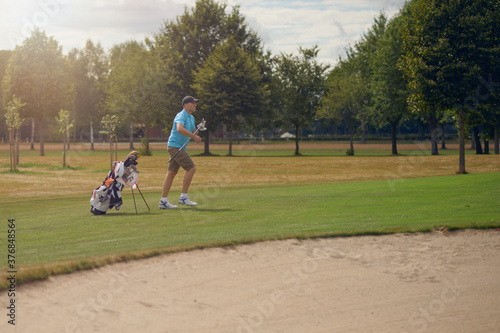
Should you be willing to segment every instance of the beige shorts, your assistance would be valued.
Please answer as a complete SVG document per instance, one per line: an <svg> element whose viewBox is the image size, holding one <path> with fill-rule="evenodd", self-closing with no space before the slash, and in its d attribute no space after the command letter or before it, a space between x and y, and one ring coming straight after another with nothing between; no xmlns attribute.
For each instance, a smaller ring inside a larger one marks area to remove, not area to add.
<svg viewBox="0 0 500 333"><path fill-rule="evenodd" d="M186 171L191 169L195 167L195 165L188 153L185 149L181 149L181 150L169 164L168 168L168 172L169 171L179 172L178 171L181 166ZM175 155L179 149L180 148L171 147L167 147L168 152L170 156L171 157Z"/></svg>

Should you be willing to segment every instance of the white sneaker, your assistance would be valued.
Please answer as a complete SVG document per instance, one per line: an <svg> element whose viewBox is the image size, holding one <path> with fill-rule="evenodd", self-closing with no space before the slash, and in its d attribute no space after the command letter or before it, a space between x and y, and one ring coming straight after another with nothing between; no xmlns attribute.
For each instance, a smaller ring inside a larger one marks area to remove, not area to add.
<svg viewBox="0 0 500 333"><path fill-rule="evenodd" d="M183 205L192 206L197 206L197 203L192 201L187 197L185 198L180 198L178 203Z"/></svg>
<svg viewBox="0 0 500 333"><path fill-rule="evenodd" d="M167 201L168 202L164 202L160 200L159 207L161 209L174 209L179 207L176 205L171 204Z"/></svg>

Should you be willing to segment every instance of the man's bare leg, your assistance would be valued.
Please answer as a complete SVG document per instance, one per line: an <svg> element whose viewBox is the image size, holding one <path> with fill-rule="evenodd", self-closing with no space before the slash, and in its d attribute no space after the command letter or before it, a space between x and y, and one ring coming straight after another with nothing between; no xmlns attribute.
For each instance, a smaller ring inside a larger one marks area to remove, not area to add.
<svg viewBox="0 0 500 333"><path fill-rule="evenodd" d="M191 183L195 172L196 172L196 167L195 167L186 171L186 173L183 179L183 184L182 193L186 193L187 194Z"/></svg>
<svg viewBox="0 0 500 333"><path fill-rule="evenodd" d="M172 171L168 171L166 176L164 180L162 193L162 197L167 198L169 193L175 177L177 173L178 172Z"/></svg>

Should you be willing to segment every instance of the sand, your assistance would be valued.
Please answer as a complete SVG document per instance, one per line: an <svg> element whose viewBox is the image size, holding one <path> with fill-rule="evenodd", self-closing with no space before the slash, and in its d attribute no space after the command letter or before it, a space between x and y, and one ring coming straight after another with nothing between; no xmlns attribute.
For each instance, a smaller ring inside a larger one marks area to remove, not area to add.
<svg viewBox="0 0 500 333"><path fill-rule="evenodd" d="M9 325L7 314L8 297L5 291L0 294L0 302L3 313L0 326L2 332L220 332L500 332L500 230L466 230L464 231L305 240L274 241L228 248L214 248L159 256L142 260L105 266L99 269L52 277L45 281L18 286L16 297L16 326Z"/></svg>

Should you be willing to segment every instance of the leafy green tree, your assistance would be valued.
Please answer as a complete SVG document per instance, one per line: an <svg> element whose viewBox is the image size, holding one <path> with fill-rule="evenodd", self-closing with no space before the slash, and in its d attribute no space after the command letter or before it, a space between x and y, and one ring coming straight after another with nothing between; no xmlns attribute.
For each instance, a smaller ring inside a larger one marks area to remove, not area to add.
<svg viewBox="0 0 500 333"><path fill-rule="evenodd" d="M371 72L371 83L370 88L372 101L371 110L376 123L382 126L389 124L391 128L392 154L397 156L397 129L401 121L408 113L407 98L408 100L408 91L407 84L398 65L402 52L401 53L402 40L401 31L403 20L399 14L389 22L382 36L378 39L377 44L376 51L369 60Z"/></svg>
<svg viewBox="0 0 500 333"><path fill-rule="evenodd" d="M318 109L320 108L322 99L325 92L325 73L330 66L321 64L316 60L319 50L318 46L314 46L308 49L299 47L299 55L287 54L282 53L276 59L272 84L273 94L277 99L274 104L277 115L287 126L292 126L296 132L295 144L296 143L295 155L300 155L299 150L299 132L301 128L310 124L315 117Z"/></svg>
<svg viewBox="0 0 500 333"><path fill-rule="evenodd" d="M388 20L385 14L381 13L374 19L374 23L367 32L362 35L360 40L351 47L346 48L346 59L341 59L333 71L327 77L327 92L321 114L329 119L342 119L349 131L350 145L349 154L354 154L353 138L359 123L361 131L361 142L364 143L366 127L371 119L383 118L379 115L383 106L376 104L380 107L373 107L376 100L375 93L380 93L385 79L382 75L382 69L378 67L379 48L383 46L382 40L386 37L387 24ZM390 70L390 64L386 64L385 70ZM374 91L376 86L378 90Z"/></svg>
<svg viewBox="0 0 500 333"><path fill-rule="evenodd" d="M66 141L68 137L68 134L74 123L73 122L69 123L69 120L70 116L69 111L61 109L59 112L58 117L54 117L58 125L58 130L62 137L63 145L63 163L62 165L64 169L66 166Z"/></svg>
<svg viewBox="0 0 500 333"><path fill-rule="evenodd" d="M153 49L148 50L144 44L132 41L115 46L112 50L110 72L105 84L105 91L106 95L105 106L109 114L120 115L121 119L130 123L139 123L144 129L144 146L143 154L149 155L149 130L154 126L169 122L174 116L173 111L164 111L173 109L174 105L179 105L179 101L174 101L171 97L176 86L175 75L171 75L172 71L170 65L165 59L161 59L157 51Z"/></svg>
<svg viewBox="0 0 500 333"><path fill-rule="evenodd" d="M321 110L320 115L327 118L336 119L342 119L346 125L348 129L350 141L350 155L354 153L354 149L353 140L357 124L359 120L359 116L364 107L364 97L366 96L364 86L364 81L361 76L355 74L359 73L353 61L341 60L333 70L329 74L326 81L326 87L327 93L323 101L323 107Z"/></svg>
<svg viewBox="0 0 500 333"><path fill-rule="evenodd" d="M15 171L17 166L19 163L19 129L24 121L20 116L20 110L27 104L20 102L22 101L14 96L13 95L13 99L7 103L5 116L6 120L6 124L9 131L10 160L10 171Z"/></svg>
<svg viewBox="0 0 500 333"><path fill-rule="evenodd" d="M364 84L358 85L359 105L359 109L356 113L356 117L359 121L361 126L361 143L365 143L365 137L366 127L369 121L371 114L371 107L373 104L373 92L371 89L374 78L374 71L372 64L373 58L377 55L381 39L385 36L386 32L388 19L384 13L380 13L374 20L373 24L367 32L362 35L360 41L356 42L353 47L347 49L347 54L346 61L350 63L349 67L352 76L360 79Z"/></svg>
<svg viewBox="0 0 500 333"><path fill-rule="evenodd" d="M137 110L131 101L131 94L133 94L138 78L137 72L142 63L146 50L144 44L136 41L129 41L118 45L114 45L110 51L109 66L109 74L105 79L102 87L105 96L104 103L104 112L108 114L114 114L119 115L122 122L130 123L130 148L133 149L133 125L135 121L134 116Z"/></svg>
<svg viewBox="0 0 500 333"><path fill-rule="evenodd" d="M265 70L265 62L260 60L263 58L261 40L256 33L249 27L240 11L239 4L229 9L226 4L211 0L197 0L194 6L190 8L186 6L183 14L179 16L174 20L166 21L158 33L154 34L151 39L147 40L148 46L157 53L170 64L173 71L170 76L175 78L177 85L171 89L170 98L177 106L185 95L195 95L192 86L194 82L194 74L215 49L218 45L222 44L232 36L239 47L243 47L261 67L261 72ZM208 130L204 132L205 153L209 155L209 142L210 132L216 129L219 124L207 115L206 118ZM204 116L201 106L199 115Z"/></svg>
<svg viewBox="0 0 500 333"><path fill-rule="evenodd" d="M74 95L74 90L69 73L68 63L62 53L62 49L53 37L47 37L45 33L35 29L30 37L24 40L23 44L16 47L8 65L7 72L2 82L3 99L11 100L14 95L23 100L26 104L21 115L24 118L39 118L40 155L44 157L44 120L55 116L61 108L68 109L72 106Z"/></svg>
<svg viewBox="0 0 500 333"><path fill-rule="evenodd" d="M117 138L117 131L120 121L119 117L115 115L106 115L102 118L101 123L102 129L99 133L107 135L109 139L110 151L110 161L111 169L113 166L113 138ZM117 160L117 145L115 145L115 160Z"/></svg>
<svg viewBox="0 0 500 333"><path fill-rule="evenodd" d="M215 49L195 74L193 87L203 103L204 114L214 122L215 121L227 124L229 128L229 156L232 156L232 141L235 131L239 130L245 121L258 117L265 104L268 93L267 87L263 84L260 72L256 63L251 59L250 55L237 45L236 39L231 37L223 44Z"/></svg>
<svg viewBox="0 0 500 333"><path fill-rule="evenodd" d="M89 124L91 150L94 150L94 121L102 111L101 103L104 96L102 89L103 82L108 74L108 57L99 42L95 44L89 39L86 43L84 49L72 49L68 56L71 67L71 76L74 83L76 94L74 102L75 114L75 121Z"/></svg>
<svg viewBox="0 0 500 333"><path fill-rule="evenodd" d="M155 34L153 44L164 57L175 56L174 66L179 74L178 78L180 82L178 96L179 101L183 96L187 95L193 82L193 74L198 67L202 66L204 62L217 46L226 41L229 37L233 36L239 46L243 47L245 51L255 54L260 53L261 41L257 34L249 28L240 12L240 5L234 6L228 14L227 4L211 0L197 0L194 6L190 9L186 6L183 14L174 20L165 22L159 33Z"/></svg>
<svg viewBox="0 0 500 333"><path fill-rule="evenodd" d="M179 101L171 99L171 97L177 86L174 76L171 75L173 72L167 61L161 59L156 52L149 50L145 55L142 64L137 73L137 80L133 91L130 97L131 107L137 111L133 118L137 122L141 123L144 129L143 155L151 155L149 147L149 135L150 129L154 126L160 126L168 123L172 123L175 113L175 106L179 105Z"/></svg>
<svg viewBox="0 0 500 333"><path fill-rule="evenodd" d="M415 109L426 114L431 110L454 110L458 118L460 139L459 173L465 173L465 122L468 114L478 110L478 104L494 104L494 98L481 100L476 94L481 79L491 75L499 75L500 68L499 45L498 41L500 21L497 0L448 0L444 1L432 0L414 0L405 4L404 10L403 48L402 67L408 80L411 91L410 104ZM430 119L431 136L434 132Z"/></svg>
<svg viewBox="0 0 500 333"><path fill-rule="evenodd" d="M9 50L0 50L0 118L3 119L5 114L4 102L2 89L1 84L3 78L6 72L9 60L13 53L13 51ZM9 132L5 126L5 123L0 121L0 136L4 137L4 135Z"/></svg>

